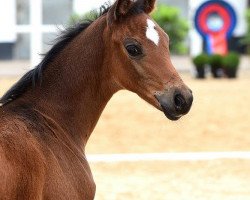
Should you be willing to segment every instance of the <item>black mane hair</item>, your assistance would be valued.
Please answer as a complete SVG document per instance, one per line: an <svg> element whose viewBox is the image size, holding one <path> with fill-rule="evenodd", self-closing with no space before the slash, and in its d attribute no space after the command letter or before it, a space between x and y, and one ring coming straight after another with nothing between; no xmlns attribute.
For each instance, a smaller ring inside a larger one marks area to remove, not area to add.
<svg viewBox="0 0 250 200"><path fill-rule="evenodd" d="M45 69L47 67L48 63L52 61L62 50L67 45L78 35L87 28L97 19L105 14L110 10L111 6L109 3L107 3L100 7L99 11L92 11L90 15L92 17L87 17L87 19L83 19L79 22L72 26L62 31L60 36L56 39L56 43L54 45L45 55L43 59L40 64L33 69L29 71L16 83L0 98L0 106L8 103L16 99L26 92L30 86L34 87L39 82L41 85L42 77L42 73ZM134 6L130 9L129 14L132 15L142 13L144 9L143 0L137 0L134 4Z"/></svg>

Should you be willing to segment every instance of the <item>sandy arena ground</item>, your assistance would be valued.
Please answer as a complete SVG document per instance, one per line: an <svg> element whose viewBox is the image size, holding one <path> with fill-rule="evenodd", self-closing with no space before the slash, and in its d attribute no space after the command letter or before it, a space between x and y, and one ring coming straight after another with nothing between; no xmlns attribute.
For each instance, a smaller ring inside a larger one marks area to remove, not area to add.
<svg viewBox="0 0 250 200"><path fill-rule="evenodd" d="M205 81L195 80L187 74L181 75L194 94L194 103L191 112L178 122L172 122L166 119L163 114L146 103L134 94L124 91L117 93L108 104L87 146L87 154L121 153L201 152L224 151L250 151L250 71L243 71L238 79L234 80L221 79L215 80L210 78ZM93 173L97 187L96 200L125 200L130 199L173 200L250 200L250 160L241 160L230 160L200 161L160 161L107 163L91 163ZM17 79L0 77L0 96Z"/></svg>

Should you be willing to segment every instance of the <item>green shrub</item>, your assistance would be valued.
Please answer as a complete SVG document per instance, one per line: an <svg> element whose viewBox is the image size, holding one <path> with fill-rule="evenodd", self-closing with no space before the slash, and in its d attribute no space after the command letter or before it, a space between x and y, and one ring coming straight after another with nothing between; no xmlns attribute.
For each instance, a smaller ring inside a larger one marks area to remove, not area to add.
<svg viewBox="0 0 250 200"><path fill-rule="evenodd" d="M78 23L82 21L83 20L81 16L75 13L73 13L70 17L68 21L68 25L73 25Z"/></svg>
<svg viewBox="0 0 250 200"><path fill-rule="evenodd" d="M208 58L207 54L205 54L203 53L198 55L192 59L194 66L195 64L196 70L196 78L204 79L206 77L206 73L204 72L206 72L205 67L208 63Z"/></svg>
<svg viewBox="0 0 250 200"><path fill-rule="evenodd" d="M250 53L250 8L249 8L246 13L247 30L247 32L243 39L242 38L242 43L246 45L247 47L247 51L249 55Z"/></svg>
<svg viewBox="0 0 250 200"><path fill-rule="evenodd" d="M209 64L211 68L211 72L214 78L219 78L223 76L222 69L222 59L223 57L221 55L217 54L212 54L214 55L210 55L208 61Z"/></svg>
<svg viewBox="0 0 250 200"><path fill-rule="evenodd" d="M168 35L170 39L170 49L171 53L179 54L183 54L187 53L188 49L185 43L185 40L188 33L189 28L188 21L180 16L180 11L178 8L164 5L165 4L159 4L156 10L152 15L153 19L157 22Z"/></svg>
<svg viewBox="0 0 250 200"><path fill-rule="evenodd" d="M238 53L232 52L223 57L222 64L224 68L232 68L237 69L239 65L240 61L240 57Z"/></svg>
<svg viewBox="0 0 250 200"><path fill-rule="evenodd" d="M221 68L222 66L222 59L223 57L221 55L217 54L212 54L214 55L210 55L208 59L208 63L210 64L212 68Z"/></svg>
<svg viewBox="0 0 250 200"><path fill-rule="evenodd" d="M82 23L89 20L91 21L92 20L94 21L98 15L98 11L96 10L92 10L82 15L76 14L78 13L73 13L70 17L68 23L69 26L76 25L74 24Z"/></svg>
<svg viewBox="0 0 250 200"><path fill-rule="evenodd" d="M198 55L192 59L193 62L196 67L200 68L205 66L208 62L208 58L207 54L201 53L203 54Z"/></svg>

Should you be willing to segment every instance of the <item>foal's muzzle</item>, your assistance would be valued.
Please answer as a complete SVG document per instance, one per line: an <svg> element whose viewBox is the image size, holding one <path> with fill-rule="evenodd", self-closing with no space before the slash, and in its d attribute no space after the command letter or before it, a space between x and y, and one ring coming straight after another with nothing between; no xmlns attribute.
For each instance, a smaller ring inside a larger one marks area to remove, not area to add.
<svg viewBox="0 0 250 200"><path fill-rule="evenodd" d="M155 96L158 101L159 102L164 113L168 119L173 120L177 120L184 115L188 113L191 107L193 101L193 97L192 92L190 89L186 88L184 89L173 89L162 92L164 93L156 94Z"/></svg>

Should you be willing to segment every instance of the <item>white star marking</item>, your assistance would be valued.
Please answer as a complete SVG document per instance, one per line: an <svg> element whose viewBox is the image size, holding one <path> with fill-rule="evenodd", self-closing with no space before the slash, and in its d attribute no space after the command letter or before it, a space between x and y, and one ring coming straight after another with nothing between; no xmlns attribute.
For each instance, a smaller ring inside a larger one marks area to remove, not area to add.
<svg viewBox="0 0 250 200"><path fill-rule="evenodd" d="M152 20L148 19L147 20L147 25L146 36L148 39L152 41L158 46L159 42L159 35L156 29L156 25L155 24Z"/></svg>

